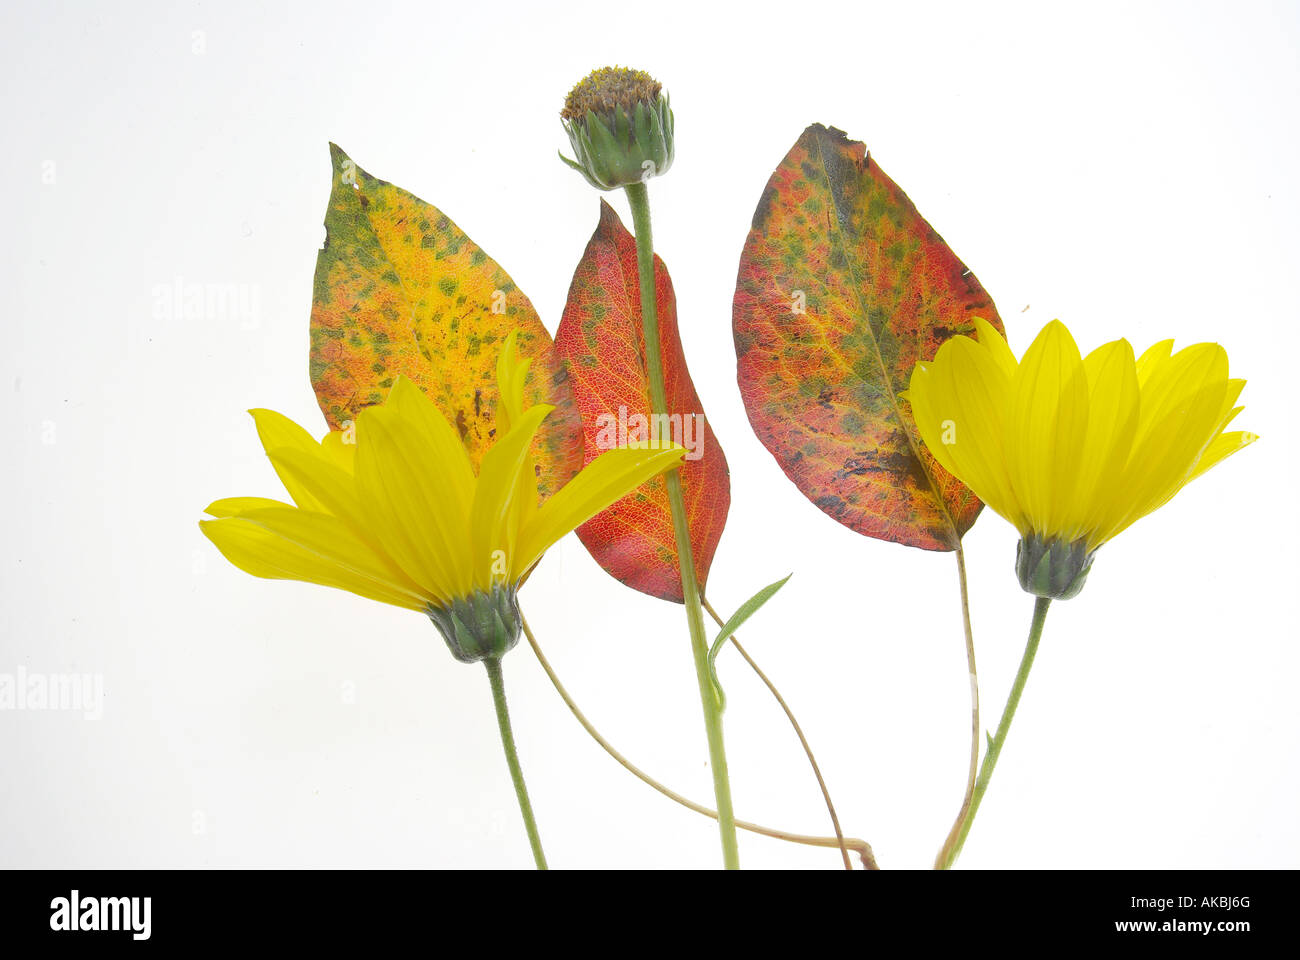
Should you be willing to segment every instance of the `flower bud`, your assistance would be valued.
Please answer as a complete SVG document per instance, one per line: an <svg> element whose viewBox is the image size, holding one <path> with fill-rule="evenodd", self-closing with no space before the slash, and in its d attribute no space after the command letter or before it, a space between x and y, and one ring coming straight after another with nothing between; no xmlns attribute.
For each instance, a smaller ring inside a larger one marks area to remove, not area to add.
<svg viewBox="0 0 1300 960"><path fill-rule="evenodd" d="M561 118L577 160L571 160L560 154L564 162L581 173L598 190L611 190L661 175L669 169L674 157L673 116L667 95L662 92L661 84L645 72L624 68L606 67L594 71L573 88L566 99Z"/></svg>
<svg viewBox="0 0 1300 960"><path fill-rule="evenodd" d="M475 588L468 597L455 599L447 607L430 607L427 614L444 638L453 656L461 662L468 663L499 658L515 646L521 633L521 616L515 588L497 585L487 592Z"/></svg>
<svg viewBox="0 0 1300 960"><path fill-rule="evenodd" d="M1056 539L1044 542L1038 535L1031 535L1018 542L1016 568L1020 584L1025 591L1039 597L1060 600L1072 598L1081 591L1091 567L1096 552L1088 553L1086 540L1082 539L1069 543Z"/></svg>

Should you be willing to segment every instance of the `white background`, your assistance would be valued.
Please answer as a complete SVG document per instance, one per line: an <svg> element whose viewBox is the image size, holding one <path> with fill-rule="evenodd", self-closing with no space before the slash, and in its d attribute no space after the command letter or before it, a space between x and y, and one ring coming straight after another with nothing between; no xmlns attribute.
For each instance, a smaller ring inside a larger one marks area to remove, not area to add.
<svg viewBox="0 0 1300 960"><path fill-rule="evenodd" d="M101 720L64 712L0 711L0 864L24 866L530 866L481 668L456 663L421 617L311 585L254 580L227 564L197 530L202 507L219 496L281 494L244 410L265 405L324 430L307 376L308 315L335 140L364 168L440 206L511 273L554 331L575 264L597 220L598 195L554 157L565 141L556 114L571 83L606 62L645 67L666 83L677 115L678 162L652 189L657 247L674 275L687 358L732 470L733 504L708 591L725 608L793 569L793 580L741 636L795 708L821 760L847 832L870 840L885 868L928 867L961 800L968 745L967 685L953 558L859 538L799 495L750 431L735 383L730 316L738 255L765 180L808 122L835 124L865 143L996 298L1017 354L1049 318L1065 319L1085 349L1124 335L1139 349L1163 337L1223 342L1246 387L1241 425L1264 437L1103 550L1083 595L1053 608L1035 670L962 867L1299 867L1295 480L1298 8L1295 3L1009 5L868 3L497 5L352 3L12 4L0 16L4 295L0 382L8 417L0 528L0 672L100 673L106 697ZM605 576L572 536L550 555L521 598L560 675L602 731L633 759L678 790L712 803L705 745L682 608L637 595ZM713 867L720 863L715 826L638 783L587 739L523 645L505 660L515 728L553 867ZM830 829L815 783L779 710L733 652L720 658L734 794L740 816L798 832ZM1014 530L989 512L966 538L986 727L994 727L1023 645L1032 605L1013 578ZM176 283L237 286L258 298L253 321L228 311L160 316ZM837 854L744 836L744 866L837 867Z"/></svg>

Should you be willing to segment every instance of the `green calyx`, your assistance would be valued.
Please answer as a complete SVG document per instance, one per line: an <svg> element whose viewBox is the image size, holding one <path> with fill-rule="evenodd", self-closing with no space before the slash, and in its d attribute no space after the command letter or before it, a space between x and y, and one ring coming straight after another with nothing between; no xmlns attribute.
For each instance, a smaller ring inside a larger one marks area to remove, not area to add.
<svg viewBox="0 0 1300 960"><path fill-rule="evenodd" d="M1020 541L1017 548L1016 569L1020 584L1025 591L1035 596L1057 600L1069 599L1077 595L1083 587L1095 556L1095 551L1089 553L1085 539L1069 543L1059 540L1045 541L1036 535L1030 535Z"/></svg>
<svg viewBox="0 0 1300 960"><path fill-rule="evenodd" d="M576 159L559 156L565 163L582 174L591 185L601 190L612 190L663 175L670 167L674 157L674 121L667 94L662 92L660 84L643 71L607 67L593 72L573 89L567 98L561 118Z"/></svg>
<svg viewBox="0 0 1300 960"><path fill-rule="evenodd" d="M445 607L430 607L426 613L442 635L454 657L461 662L468 663L499 658L515 646L521 634L521 616L516 592L512 587L494 586L487 592L476 589L467 597L457 599Z"/></svg>

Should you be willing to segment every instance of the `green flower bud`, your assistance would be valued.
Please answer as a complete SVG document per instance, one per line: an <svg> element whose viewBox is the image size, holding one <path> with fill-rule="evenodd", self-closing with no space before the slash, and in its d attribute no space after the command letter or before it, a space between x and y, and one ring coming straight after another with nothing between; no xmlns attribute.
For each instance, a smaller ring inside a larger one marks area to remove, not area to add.
<svg viewBox="0 0 1300 960"><path fill-rule="evenodd" d="M461 662L468 663L499 658L515 646L521 633L521 616L515 588L503 586L494 586L487 592L476 589L467 597L455 599L448 607L430 607L426 613L442 635L454 657Z"/></svg>
<svg viewBox="0 0 1300 960"><path fill-rule="evenodd" d="M670 168L674 155L674 120L667 95L662 92L661 84L645 72L624 68L606 67L594 71L572 89L560 116L577 160L560 156L564 162L581 173L598 190L611 190L662 175Z"/></svg>
<svg viewBox="0 0 1300 960"><path fill-rule="evenodd" d="M1024 590L1036 596L1059 600L1070 599L1081 591L1091 568L1095 554L1088 551L1086 541L1082 539L1069 543L1058 539L1045 542L1035 534L1020 540L1017 549L1016 569L1020 584Z"/></svg>

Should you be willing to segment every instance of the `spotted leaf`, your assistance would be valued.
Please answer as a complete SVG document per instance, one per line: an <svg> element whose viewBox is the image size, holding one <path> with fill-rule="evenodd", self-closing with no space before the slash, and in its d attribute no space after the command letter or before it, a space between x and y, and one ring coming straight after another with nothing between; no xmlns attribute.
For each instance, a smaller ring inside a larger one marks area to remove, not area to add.
<svg viewBox="0 0 1300 960"><path fill-rule="evenodd" d="M580 417L553 344L530 302L505 271L439 209L400 188L372 177L332 143L333 185L325 218L326 240L318 255L311 319L310 374L322 410L331 427L339 430L363 408L383 401L398 374L407 377L432 398L446 418L457 427L475 466L493 443L497 427L496 363L501 345L511 329L518 329L521 354L534 360L525 389L525 404L548 403L556 407L539 430L534 448L541 492L547 497L572 477L581 465Z"/></svg>
<svg viewBox="0 0 1300 960"><path fill-rule="evenodd" d="M936 463L919 438L904 392L916 361L932 359L940 344L956 334L974 334L973 318L980 315L1002 331L994 304L984 288L863 147L838 130L815 124L805 131L770 178L757 207L741 259L733 305L733 324L740 390L754 431L797 487L823 511L860 534L931 550L953 550L982 507L973 493Z"/></svg>

